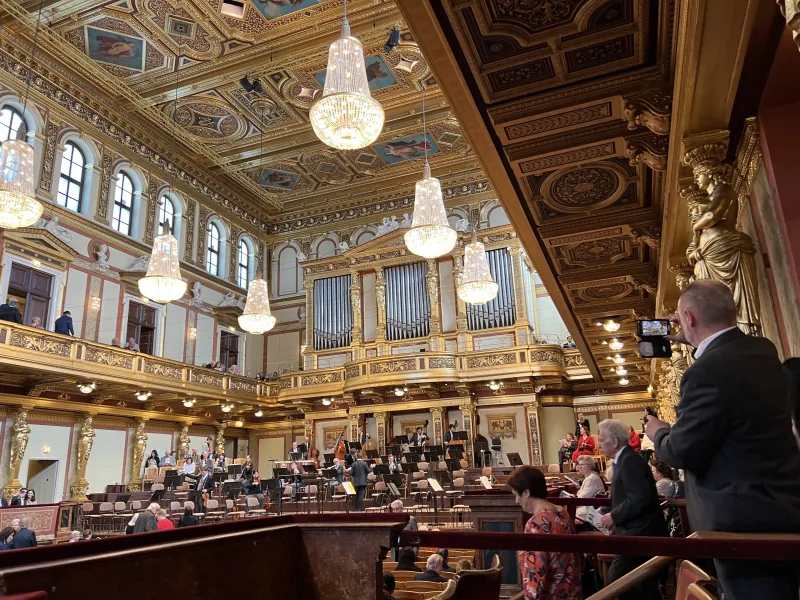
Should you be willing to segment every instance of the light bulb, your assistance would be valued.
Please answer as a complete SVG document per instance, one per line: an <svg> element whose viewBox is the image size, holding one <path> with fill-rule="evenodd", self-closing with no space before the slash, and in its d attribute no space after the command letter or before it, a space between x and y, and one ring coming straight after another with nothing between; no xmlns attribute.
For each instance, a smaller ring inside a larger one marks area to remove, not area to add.
<svg viewBox="0 0 800 600"><path fill-rule="evenodd" d="M624 344L618 340L619 339L613 338L609 344L609 348L612 350L616 351L621 350L624 346Z"/></svg>
<svg viewBox="0 0 800 600"><path fill-rule="evenodd" d="M259 409L254 414L254 416L259 418L263 416L263 411Z"/></svg>
<svg viewBox="0 0 800 600"><path fill-rule="evenodd" d="M491 381L489 385L489 386L491 390L496 391L500 388L500 384L499 383L495 381Z"/></svg>
<svg viewBox="0 0 800 600"><path fill-rule="evenodd" d="M614 363L620 365L625 363L625 358L620 355L616 355L613 359Z"/></svg>
<svg viewBox="0 0 800 600"><path fill-rule="evenodd" d="M322 401L321 401L324 406L330 406L332 402L333 401L329 398L323 398Z"/></svg>
<svg viewBox="0 0 800 600"><path fill-rule="evenodd" d="M87 383L82 383L78 384L78 388L81 392L85 394L89 394L90 393L96 389L96 383L91 383L85 382Z"/></svg>
<svg viewBox="0 0 800 600"><path fill-rule="evenodd" d="M627 369L622 366L620 366L616 369L615 373L618 375L622 376L627 374Z"/></svg>
<svg viewBox="0 0 800 600"><path fill-rule="evenodd" d="M223 413L229 413L231 410L231 406L229 405L221 405L221 409Z"/></svg>
<svg viewBox="0 0 800 600"><path fill-rule="evenodd" d="M611 333L615 332L620 329L620 324L616 322L613 319L609 319L602 323L604 330Z"/></svg>
<svg viewBox="0 0 800 600"><path fill-rule="evenodd" d="M135 392L135 395L138 400L143 402L147 400L152 394L151 392L147 391L140 390L140 391Z"/></svg>
<svg viewBox="0 0 800 600"><path fill-rule="evenodd" d="M629 380L626 378L624 377L619 380L619 384L623 386L627 386L629 384Z"/></svg>

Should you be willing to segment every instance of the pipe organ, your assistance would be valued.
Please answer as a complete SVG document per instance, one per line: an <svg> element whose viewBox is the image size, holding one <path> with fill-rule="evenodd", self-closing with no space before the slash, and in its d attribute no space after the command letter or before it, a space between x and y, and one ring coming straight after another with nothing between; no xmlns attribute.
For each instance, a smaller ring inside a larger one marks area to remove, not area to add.
<svg viewBox="0 0 800 600"><path fill-rule="evenodd" d="M353 322L353 312L350 298L351 274L315 280L313 288L314 300L314 350L326 350L344 347L351 345Z"/></svg>
<svg viewBox="0 0 800 600"><path fill-rule="evenodd" d="M467 305L468 328L472 331L514 326L516 319L516 314L514 298L514 285L512 273L511 258L507 248L489 250L486 254L492 276L495 281L500 286L496 298L483 305Z"/></svg>
<svg viewBox="0 0 800 600"><path fill-rule="evenodd" d="M426 264L422 262L389 267L385 268L386 290L386 339L391 341L424 337L430 335L431 308L426 279Z"/></svg>

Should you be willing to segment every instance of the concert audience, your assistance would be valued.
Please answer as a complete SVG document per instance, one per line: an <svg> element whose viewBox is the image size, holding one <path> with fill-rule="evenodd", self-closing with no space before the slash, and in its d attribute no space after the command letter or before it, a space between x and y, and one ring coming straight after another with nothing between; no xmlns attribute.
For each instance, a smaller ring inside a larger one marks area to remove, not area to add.
<svg viewBox="0 0 800 600"><path fill-rule="evenodd" d="M139 517L134 524L134 529L133 533L139 533L157 531L158 527L156 517L161 508L159 504L154 502L148 505L147 509L143 511L139 514Z"/></svg>
<svg viewBox="0 0 800 600"><path fill-rule="evenodd" d="M440 548L436 550L436 554L440 555L442 558L442 571L455 572L455 569L448 565L448 560L449 552L447 548Z"/></svg>
<svg viewBox="0 0 800 600"><path fill-rule="evenodd" d="M589 435L588 430L585 426L581 425L579 429L580 434L577 441L577 448L572 456L572 461L577 462L579 456L584 455L592 455L595 451L595 440Z"/></svg>
<svg viewBox="0 0 800 600"><path fill-rule="evenodd" d="M584 455L579 457L577 464L578 471L584 478L577 493L577 498L592 498L605 491L605 486L598 472L598 466L596 462L592 457ZM576 517L585 522L589 522L590 507L586 506L579 506L576 511Z"/></svg>
<svg viewBox="0 0 800 600"><path fill-rule="evenodd" d="M32 328L43 329L43 328L40 317L33 317L30 325Z"/></svg>
<svg viewBox="0 0 800 600"><path fill-rule="evenodd" d="M28 517L23 517L19 519L13 519L11 522L11 526L16 530L11 548L16 549L34 547L38 545L35 533L28 528L30 524Z"/></svg>
<svg viewBox="0 0 800 600"><path fill-rule="evenodd" d="M577 449L577 442L572 433L568 432L565 435L565 439L561 442L561 446L558 451L559 465L560 472L563 472L563 465L565 461L571 461L571 458Z"/></svg>
<svg viewBox="0 0 800 600"><path fill-rule="evenodd" d="M397 600L393 595L396 586L395 579L392 573L388 572L383 572L383 600Z"/></svg>
<svg viewBox="0 0 800 600"><path fill-rule="evenodd" d="M73 322L70 311L64 311L61 317L57 318L54 324L54 332L60 334L74 336Z"/></svg>
<svg viewBox="0 0 800 600"><path fill-rule="evenodd" d="M668 496L673 483L672 478L672 468L662 461L653 460L649 462L651 470L656 483L656 487L657 491L660 496Z"/></svg>
<svg viewBox="0 0 800 600"><path fill-rule="evenodd" d="M178 528L183 527L194 526L198 524L198 520L193 513L193 509L189 506L185 506L184 513L178 523ZM162 528L159 521L159 529L163 529Z"/></svg>
<svg viewBox="0 0 800 600"><path fill-rule="evenodd" d="M693 530L771 533L800 533L800 452L791 428L792 413L781 363L775 346L766 338L747 335L737 327L737 305L729 288L723 283L711 280L698 280L688 285L679 299L677 314L670 319L680 324L680 334L669 337L673 341L690 344L695 348L694 361L682 377L676 423L671 426L652 416L648 416L647 435L653 440L658 458L675 468L684 470L688 515ZM797 599L800 574L796 564L715 560L717 574L726 599L765 598L772 600Z"/></svg>
<svg viewBox="0 0 800 600"><path fill-rule="evenodd" d="M611 489L611 511L602 517L602 526L614 535L633 536L667 536L665 520L661 510L653 476L645 461L629 445L628 428L619 420L607 419L599 424L600 449L611 462L613 474ZM608 583L615 581L647 561L649 557L616 555L609 568ZM657 577L652 577L639 584L633 591L620 595L620 600L661 600Z"/></svg>
<svg viewBox="0 0 800 600"><path fill-rule="evenodd" d="M77 530L73 530L70 534L70 538L67 543L72 543L79 542L81 539L81 532Z"/></svg>
<svg viewBox="0 0 800 600"><path fill-rule="evenodd" d="M26 500L27 494L27 488L24 487L19 490L18 495L12 498L10 503L12 506L17 505L24 505Z"/></svg>
<svg viewBox="0 0 800 600"><path fill-rule="evenodd" d="M181 469L181 472L188 476L193 476L195 472L196 467L191 457L188 457L185 461Z"/></svg>
<svg viewBox="0 0 800 600"><path fill-rule="evenodd" d="M582 558L579 554L555 552L518 551L517 556L526 598L535 598L539 600L556 600L567 598L578 600L582 598L581 576L582 572ZM516 503L531 516L524 528L524 533L563 534L575 533L572 521L566 508L547 502L547 488L544 474L534 467L525 465L516 468L509 477L507 484L513 491Z"/></svg>
<svg viewBox="0 0 800 600"><path fill-rule="evenodd" d="M174 529L175 527L171 520L169 518L166 510L162 508L158 510L157 519L157 529L160 531Z"/></svg>
<svg viewBox="0 0 800 600"><path fill-rule="evenodd" d="M408 547L404 547L400 549L396 570L397 571L409 571L422 572L422 570L414 564L416 560L417 556L413 548Z"/></svg>
<svg viewBox="0 0 800 600"><path fill-rule="evenodd" d="M637 454L641 449L641 439L638 434L633 427L634 426L629 426L629 430L628 434L629 438L629 444Z"/></svg>
<svg viewBox="0 0 800 600"><path fill-rule="evenodd" d="M426 571L422 572L414 577L415 581L447 582L447 580L441 576L443 562L442 555L434 554L427 558L426 567Z"/></svg>
<svg viewBox="0 0 800 600"><path fill-rule="evenodd" d="M37 503L35 495L35 491L31 488L29 488L26 494L25 505L36 505Z"/></svg>
<svg viewBox="0 0 800 600"><path fill-rule="evenodd" d="M574 436L577 438L581 435L580 430L581 427L584 427L588 435L590 431L590 424L588 420L584 417L582 413L578 412L576 420L576 424Z"/></svg>
<svg viewBox="0 0 800 600"><path fill-rule="evenodd" d="M15 535L15 529L9 526L4 528L0 532L0 551L7 550L12 548L14 533Z"/></svg>
<svg viewBox="0 0 800 600"><path fill-rule="evenodd" d="M23 324L23 319L19 309L19 300L10 296L5 304L0 305L0 320L5 321Z"/></svg>
<svg viewBox="0 0 800 600"><path fill-rule="evenodd" d="M137 352L141 351L139 345L136 341L134 337L130 337L123 348L126 349Z"/></svg>
<svg viewBox="0 0 800 600"><path fill-rule="evenodd" d="M472 570L472 566L468 559L460 559L457 564L456 572L459 573L466 571Z"/></svg>
<svg viewBox="0 0 800 600"><path fill-rule="evenodd" d="M153 449L151 453L147 460L147 467L160 467L160 459L157 450Z"/></svg>

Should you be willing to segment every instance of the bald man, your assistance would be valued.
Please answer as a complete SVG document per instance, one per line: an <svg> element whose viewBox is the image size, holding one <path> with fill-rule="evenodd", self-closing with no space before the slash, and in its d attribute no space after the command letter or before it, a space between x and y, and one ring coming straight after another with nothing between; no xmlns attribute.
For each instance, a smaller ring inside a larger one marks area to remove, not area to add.
<svg viewBox="0 0 800 600"><path fill-rule="evenodd" d="M646 434L654 442L657 458L676 468L685 470L687 506L691 527L696 531L713 531L775 533L800 533L800 453L792 432L790 407L777 349L767 338L747 336L736 326L737 309L733 296L725 284L710 280L698 280L689 285L680 297L677 314L670 319L681 326L680 334L669 339L693 346L695 362L685 371L681 381L681 398L676 410L677 420L672 427L654 417L648 417ZM792 563L768 563L716 560L715 564L727 600L766 598L773 600L797 600L800 568Z"/></svg>

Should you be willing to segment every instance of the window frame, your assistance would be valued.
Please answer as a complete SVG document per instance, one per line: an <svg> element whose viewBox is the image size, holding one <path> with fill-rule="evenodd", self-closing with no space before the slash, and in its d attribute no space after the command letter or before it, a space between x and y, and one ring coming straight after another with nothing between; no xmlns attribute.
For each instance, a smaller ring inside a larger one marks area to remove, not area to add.
<svg viewBox="0 0 800 600"><path fill-rule="evenodd" d="M239 247L237 253L237 282L240 288L247 289L250 280L251 262L253 257L252 252L250 247L243 237L239 239ZM243 264L242 259L243 249L246 256L246 260ZM241 278L244 272L244 280Z"/></svg>
<svg viewBox="0 0 800 600"><path fill-rule="evenodd" d="M132 233L133 220L134 214L134 205L135 191L133 178L122 170L118 174L114 192L114 205L112 213L111 227L116 231L130 237ZM126 191L125 186L126 179L130 184L130 200L129 205L125 205L123 195ZM127 232L120 229L122 222L121 216L123 211L128 213Z"/></svg>
<svg viewBox="0 0 800 600"><path fill-rule="evenodd" d="M169 233L174 236L176 229L175 221L176 219L175 202L166 194L161 195L161 206L159 207L158 228L157 235L161 235L163 229L165 213L166 213L165 209L168 203L171 208Z"/></svg>
<svg viewBox="0 0 800 600"><path fill-rule="evenodd" d="M0 110L0 143L11 139L18 140L23 140L27 137L28 129L27 122L21 111L14 107L9 105L5 105ZM2 118L3 114L7 111L10 113L11 117L8 124L3 123ZM13 129L14 121L15 116L20 121L16 129ZM21 138L19 132L21 127L24 127L24 132ZM7 136L3 128L8 128L8 134Z"/></svg>
<svg viewBox="0 0 800 600"><path fill-rule="evenodd" d="M222 239L219 225L210 220L207 227L206 248L206 272L212 275L219 277L220 270L221 246ZM216 232L216 241L211 232Z"/></svg>
<svg viewBox="0 0 800 600"><path fill-rule="evenodd" d="M86 162L86 157L84 152L78 145L71 141L67 141L64 145L65 149L62 155L59 177L59 183L56 192L56 203L60 206L77 213L81 213L83 206L83 202L86 174L85 176ZM81 161L79 172L80 172L80 181L72 177L72 169L76 164L74 159L76 151L80 157ZM61 203L61 180L66 180L66 185L67 193L64 193L65 203ZM77 186L78 191L76 199L69 196L69 192L71 185ZM65 164L69 164L68 174L63 173ZM71 201L76 203L76 207L72 208L70 204ZM68 159L67 155L67 151L72 148Z"/></svg>

